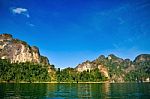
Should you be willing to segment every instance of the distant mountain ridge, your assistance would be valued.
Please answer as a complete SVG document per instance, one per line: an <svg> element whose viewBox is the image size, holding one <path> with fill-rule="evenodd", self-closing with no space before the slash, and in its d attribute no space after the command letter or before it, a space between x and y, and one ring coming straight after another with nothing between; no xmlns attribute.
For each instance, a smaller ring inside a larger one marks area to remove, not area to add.
<svg viewBox="0 0 150 99"><path fill-rule="evenodd" d="M3 59L7 59L11 61L12 63L21 62L30 62L42 64L47 65L49 65L49 61L47 57L40 55L40 53L38 47L34 46L31 46L29 45L24 41L17 39L13 38L11 34L6 34L6 33L4 34L0 34L0 58Z"/></svg>
<svg viewBox="0 0 150 99"><path fill-rule="evenodd" d="M143 62L150 61L150 54L142 54L138 55L135 59L134 62L138 63L139 62Z"/></svg>
<svg viewBox="0 0 150 99"><path fill-rule="evenodd" d="M139 71L148 76L144 76L140 78L141 77L133 78L136 79L140 79L144 80L148 78L150 78L150 54L141 54L136 57L134 61L132 61L129 59L123 59L118 57L113 54L109 54L111 55L108 55L108 57L106 57L103 55L100 56L96 59L92 61L87 61L82 63L78 65L75 69L79 72L88 71L86 70L90 71L94 69L98 68L100 73L102 74L112 82L125 82L128 78L126 77L132 73L130 72L139 72ZM138 73L137 76L139 75Z"/></svg>

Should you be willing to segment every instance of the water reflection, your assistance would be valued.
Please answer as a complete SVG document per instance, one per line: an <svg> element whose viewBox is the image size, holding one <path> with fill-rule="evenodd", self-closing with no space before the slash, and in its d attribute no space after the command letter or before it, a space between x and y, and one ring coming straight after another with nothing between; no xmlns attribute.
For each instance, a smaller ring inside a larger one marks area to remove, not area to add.
<svg viewBox="0 0 150 99"><path fill-rule="evenodd" d="M111 98L130 99L149 99L150 95L150 84L148 83L138 84L134 83L120 84L112 84L108 83L102 84L34 84L36 83L32 84L28 83L28 84L23 83L21 84L6 84L2 83L4 84L0 84L0 99L69 99L67 98L76 99L82 98L91 99L106 99Z"/></svg>
<svg viewBox="0 0 150 99"><path fill-rule="evenodd" d="M150 95L150 84L148 83L139 83L141 84L137 83L128 83L126 84L111 84L110 91L111 91L109 95L110 98L117 98L128 99L126 98L135 99L149 99Z"/></svg>
<svg viewBox="0 0 150 99"><path fill-rule="evenodd" d="M47 96L47 97L56 98L88 98L86 99L91 98L98 99L102 98L103 99L107 98L109 91L110 84L108 83L104 84L51 84L53 85L49 84L48 87L48 91L46 92L49 92Z"/></svg>
<svg viewBox="0 0 150 99"><path fill-rule="evenodd" d="M15 84L11 83L12 84L5 83L7 84L2 83L4 84L0 84L0 98L13 99L20 99L24 98L28 99L43 98L41 97L46 96L47 90L47 84L27 84L23 83L19 84Z"/></svg>
<svg viewBox="0 0 150 99"><path fill-rule="evenodd" d="M49 91L49 95L47 96L52 97L67 97L68 96L69 97L71 91L70 90L70 84L57 84L54 86L56 86L54 91L52 92L53 91Z"/></svg>
<svg viewBox="0 0 150 99"><path fill-rule="evenodd" d="M81 98L91 98L92 97L92 93L91 84L78 84L78 97Z"/></svg>

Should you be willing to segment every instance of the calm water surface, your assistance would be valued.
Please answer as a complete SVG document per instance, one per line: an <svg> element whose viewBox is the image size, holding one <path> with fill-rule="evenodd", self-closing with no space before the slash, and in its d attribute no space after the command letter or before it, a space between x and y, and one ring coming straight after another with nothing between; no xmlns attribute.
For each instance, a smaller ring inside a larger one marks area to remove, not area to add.
<svg viewBox="0 0 150 99"><path fill-rule="evenodd" d="M0 86L0 99L80 99L78 98L85 99L110 99L108 98L115 99L150 99L150 83L139 83L141 84L135 83L116 84L108 84L110 83L103 84L32 84L26 83L18 84L8 83L10 84L1 83Z"/></svg>

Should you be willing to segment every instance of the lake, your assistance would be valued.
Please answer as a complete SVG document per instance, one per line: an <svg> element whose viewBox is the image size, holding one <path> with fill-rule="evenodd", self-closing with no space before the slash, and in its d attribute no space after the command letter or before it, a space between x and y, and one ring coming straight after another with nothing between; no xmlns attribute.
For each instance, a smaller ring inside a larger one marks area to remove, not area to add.
<svg viewBox="0 0 150 99"><path fill-rule="evenodd" d="M88 99L107 99L111 98L116 99L150 99L150 83L117 83L109 84L111 83L89 84L59 84L35 83L22 83L18 84L10 83L0 83L0 99L77 99L81 98Z"/></svg>

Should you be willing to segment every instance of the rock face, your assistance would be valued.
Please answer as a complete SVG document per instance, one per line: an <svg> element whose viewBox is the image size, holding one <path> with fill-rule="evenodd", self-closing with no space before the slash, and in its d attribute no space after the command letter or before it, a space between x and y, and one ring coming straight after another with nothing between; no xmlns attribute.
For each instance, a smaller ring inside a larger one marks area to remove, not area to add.
<svg viewBox="0 0 150 99"><path fill-rule="evenodd" d="M142 55L138 55L135 59L134 62L139 63L139 62L143 62L150 61L150 54L140 54Z"/></svg>
<svg viewBox="0 0 150 99"><path fill-rule="evenodd" d="M92 62L88 61L84 62L83 63L78 65L76 69L77 69L77 71L81 72L89 70L89 71L95 68L97 68L97 65L96 64L92 64Z"/></svg>
<svg viewBox="0 0 150 99"><path fill-rule="evenodd" d="M100 70L100 74L101 73L106 77L109 79L110 79L109 73L108 69L104 66L102 65L98 65L98 69Z"/></svg>
<svg viewBox="0 0 150 99"><path fill-rule="evenodd" d="M136 70L138 71L138 69L144 68L143 70L146 72L150 73L150 69L148 64L150 64L150 54L142 54L137 56L134 61L132 61L129 59L123 59L116 56L112 54L108 55L108 57L106 57L103 55L100 56L96 59L92 61L87 61L80 64L76 67L76 70L79 72L87 71L88 70L92 70L96 68L98 68L101 74L102 74L106 77L107 77L110 82L124 82L126 78L125 76L129 73Z"/></svg>
<svg viewBox="0 0 150 99"><path fill-rule="evenodd" d="M48 59L45 57L40 55L39 50L36 46L32 46L32 47L30 46L25 42L18 39L15 39L11 36L13 35L7 34L1 34L0 37L0 58L3 59L7 59L11 61L12 63L21 62L31 62L38 63L47 64L48 66L49 62Z"/></svg>
<svg viewBox="0 0 150 99"><path fill-rule="evenodd" d="M80 72L86 71L90 71L97 68L99 69L100 73L109 79L110 78L108 73L108 69L103 65L98 64L94 61L90 62L91 61L85 61L87 62L83 62L83 63L78 65L76 68L77 71Z"/></svg>

